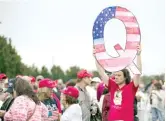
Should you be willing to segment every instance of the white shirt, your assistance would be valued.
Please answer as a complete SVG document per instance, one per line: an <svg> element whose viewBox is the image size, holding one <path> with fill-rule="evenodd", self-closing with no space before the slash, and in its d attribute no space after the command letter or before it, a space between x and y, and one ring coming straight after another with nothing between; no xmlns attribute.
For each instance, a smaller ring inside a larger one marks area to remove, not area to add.
<svg viewBox="0 0 166 121"><path fill-rule="evenodd" d="M78 105L80 104L73 104L67 108L61 117L60 121L82 121L82 111L80 106Z"/></svg>
<svg viewBox="0 0 166 121"><path fill-rule="evenodd" d="M138 110L145 110L147 105L147 98L149 98L145 95L146 94L141 91L138 91L136 94L136 96L140 96L141 97L140 102L137 103L138 107Z"/></svg>
<svg viewBox="0 0 166 121"><path fill-rule="evenodd" d="M98 104L99 104L100 113L101 111L102 113L102 109L104 97L106 95L102 95Z"/></svg>
<svg viewBox="0 0 166 121"><path fill-rule="evenodd" d="M165 102L164 104L165 100L165 92L163 90L157 91L158 90L153 90L152 93L152 107L156 108L162 111L166 110L165 109Z"/></svg>

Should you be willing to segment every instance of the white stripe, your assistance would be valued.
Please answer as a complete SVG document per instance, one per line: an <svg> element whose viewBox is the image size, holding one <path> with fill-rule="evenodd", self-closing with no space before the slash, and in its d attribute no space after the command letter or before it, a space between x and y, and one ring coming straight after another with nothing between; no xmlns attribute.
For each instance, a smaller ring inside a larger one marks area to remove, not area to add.
<svg viewBox="0 0 166 121"><path fill-rule="evenodd" d="M136 57L135 56L137 52L136 50L125 50L125 52L126 53L122 54L123 53L123 49L119 54L121 55L120 58L132 57ZM118 52L119 52L119 51L118 50Z"/></svg>
<svg viewBox="0 0 166 121"><path fill-rule="evenodd" d="M139 27L139 25L137 23L133 22L124 22L125 26L128 27Z"/></svg>
<svg viewBox="0 0 166 121"><path fill-rule="evenodd" d="M119 16L126 16L124 17L129 16L130 17L134 17L134 15L130 12L120 11L116 11L116 14L114 15Z"/></svg>
<svg viewBox="0 0 166 121"><path fill-rule="evenodd" d="M94 40L94 45L100 44L104 44L104 40L105 39L102 38Z"/></svg>
<svg viewBox="0 0 166 121"><path fill-rule="evenodd" d="M127 34L126 39L128 41L138 41L139 43L140 39L140 35L136 34Z"/></svg>
<svg viewBox="0 0 166 121"><path fill-rule="evenodd" d="M112 58L108 55L107 54L106 52L102 52L100 53L96 53L96 56L97 60L104 59L108 59Z"/></svg>
<svg viewBox="0 0 166 121"><path fill-rule="evenodd" d="M140 72L134 63L135 62L132 63L128 66L127 67L128 70L130 70L130 74L131 73L134 74L132 73L136 74L140 74ZM118 50L119 54L123 53L125 51L121 50Z"/></svg>
<svg viewBox="0 0 166 121"><path fill-rule="evenodd" d="M108 59L115 58L117 57L113 57L109 56L106 52L102 52L100 53L96 53L96 58L99 60L104 59ZM126 50L125 54L123 54L119 57L117 58L122 58L131 57L131 55L135 57L136 53L136 49L135 51L131 50ZM129 57L129 55L130 55L130 56Z"/></svg>
<svg viewBox="0 0 166 121"><path fill-rule="evenodd" d="M136 64L135 66L132 62L129 67L128 65L128 69L130 69L132 73L137 74L142 74L140 72L136 66Z"/></svg>

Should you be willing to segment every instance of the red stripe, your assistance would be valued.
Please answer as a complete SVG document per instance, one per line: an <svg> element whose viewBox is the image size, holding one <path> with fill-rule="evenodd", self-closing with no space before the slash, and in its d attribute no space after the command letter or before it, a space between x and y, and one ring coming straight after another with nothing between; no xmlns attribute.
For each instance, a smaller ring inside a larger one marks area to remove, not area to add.
<svg viewBox="0 0 166 121"><path fill-rule="evenodd" d="M130 50L134 49L133 50L137 49L137 45L140 43L137 41L126 41L126 43L125 48ZM99 45L95 45L95 49L96 53L105 52L106 50L104 44L97 44ZM114 46L115 50L122 50L123 48L118 44L117 44Z"/></svg>
<svg viewBox="0 0 166 121"><path fill-rule="evenodd" d="M114 17L124 22L134 22L137 23L137 21L135 17L133 16L118 16ZM124 23L124 24L125 24L126 23Z"/></svg>
<svg viewBox="0 0 166 121"><path fill-rule="evenodd" d="M114 46L115 50L122 50L122 47L118 44L117 44Z"/></svg>
<svg viewBox="0 0 166 121"><path fill-rule="evenodd" d="M132 50L136 50L137 49L137 45L140 43L136 41L127 41L125 47L125 49ZM115 50L123 50L123 48L118 44L114 46Z"/></svg>
<svg viewBox="0 0 166 121"><path fill-rule="evenodd" d="M116 7L116 11L122 11L129 12L126 8L118 7Z"/></svg>
<svg viewBox="0 0 166 121"><path fill-rule="evenodd" d="M126 44L126 49L130 49L131 51L131 49L136 50L137 49L137 45L140 43L136 41L127 41Z"/></svg>
<svg viewBox="0 0 166 121"><path fill-rule="evenodd" d="M96 46L95 44L95 49L96 53L105 52L106 50L104 44L97 44Z"/></svg>
<svg viewBox="0 0 166 121"><path fill-rule="evenodd" d="M140 34L140 29L138 27L134 27L130 28L131 27L126 27L126 31L128 31L125 33L130 34Z"/></svg>
<svg viewBox="0 0 166 121"><path fill-rule="evenodd" d="M106 66L111 67L115 67L119 66L117 67L122 66L126 66L130 61L131 63L132 58L130 57L126 57L128 58L115 58L105 59L101 59L97 61L104 67Z"/></svg>

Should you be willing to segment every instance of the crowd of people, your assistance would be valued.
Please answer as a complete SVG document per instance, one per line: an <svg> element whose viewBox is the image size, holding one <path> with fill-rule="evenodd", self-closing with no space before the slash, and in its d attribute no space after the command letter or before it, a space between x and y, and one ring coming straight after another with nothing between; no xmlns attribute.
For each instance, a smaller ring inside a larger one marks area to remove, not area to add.
<svg viewBox="0 0 166 121"><path fill-rule="evenodd" d="M80 70L77 74L77 80L70 80L64 84L62 79L54 80L40 75L36 77L23 75L18 75L15 77L9 79L6 74L2 73L0 75L0 115L1 121L165 121L165 96L164 89L165 91L164 81L158 80L153 80L153 83L147 88L142 84L140 82L140 74L136 74L132 79L130 73L128 69L123 69L119 71L113 73L105 70L96 62L96 66L99 73L100 77L93 77L93 75L86 70ZM141 52L140 47L138 47L137 60L137 65L140 71L142 71L141 62Z"/></svg>

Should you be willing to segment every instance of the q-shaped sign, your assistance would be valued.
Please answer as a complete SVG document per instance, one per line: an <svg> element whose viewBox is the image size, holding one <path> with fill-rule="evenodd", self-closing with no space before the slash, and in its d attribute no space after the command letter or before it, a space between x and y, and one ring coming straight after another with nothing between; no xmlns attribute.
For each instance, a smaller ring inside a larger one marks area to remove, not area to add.
<svg viewBox="0 0 166 121"><path fill-rule="evenodd" d="M93 42L96 53L95 56L99 64L106 70L110 72L113 72L121 70L127 67L135 74L141 74L134 62L133 62L136 56L137 52L137 45L140 43L141 39L140 30L139 25L134 15L129 11L125 8L119 7L120 6L115 6L113 7L109 7L105 9L100 13L95 21L93 28ZM126 31L126 42L125 49L124 51L120 45L120 44L115 45L114 47L117 52L118 52L119 56L120 57L113 57L111 56L106 52L104 40L104 29L105 25L110 19L115 18L121 20L124 24Z"/></svg>

